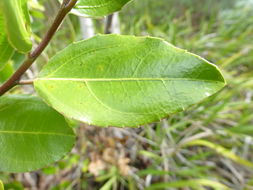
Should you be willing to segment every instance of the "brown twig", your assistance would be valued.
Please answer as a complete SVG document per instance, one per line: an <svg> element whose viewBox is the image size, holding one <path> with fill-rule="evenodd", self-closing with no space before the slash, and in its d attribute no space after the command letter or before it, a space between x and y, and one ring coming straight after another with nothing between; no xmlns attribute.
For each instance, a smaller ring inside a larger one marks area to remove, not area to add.
<svg viewBox="0 0 253 190"><path fill-rule="evenodd" d="M0 87L0 97L4 94L19 83L21 77L31 66L38 57L42 53L49 43L61 24L65 17L71 10L75 5L77 1L78 0L64 0L62 3L58 13L54 21L49 30L46 34L45 36L35 50L29 53L26 60L23 63L11 77L1 86Z"/></svg>
<svg viewBox="0 0 253 190"><path fill-rule="evenodd" d="M30 80L22 80L18 82L18 85L33 85L34 80L32 79Z"/></svg>

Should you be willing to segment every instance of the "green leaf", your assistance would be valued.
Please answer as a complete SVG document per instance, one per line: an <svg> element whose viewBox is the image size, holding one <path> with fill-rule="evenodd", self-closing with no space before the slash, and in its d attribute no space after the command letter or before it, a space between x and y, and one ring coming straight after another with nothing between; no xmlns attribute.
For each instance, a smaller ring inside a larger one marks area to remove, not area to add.
<svg viewBox="0 0 253 190"><path fill-rule="evenodd" d="M4 22L2 13L0 10L0 70L4 67L7 62L11 57L14 51L10 44L9 44L5 30Z"/></svg>
<svg viewBox="0 0 253 190"><path fill-rule="evenodd" d="M108 15L113 13L114 12L121 10L122 7L126 4L132 0L79 0L76 5L74 9L70 12L79 16L90 17L100 17Z"/></svg>
<svg viewBox="0 0 253 190"><path fill-rule="evenodd" d="M35 81L35 87L38 93L47 103L66 116L80 121L99 126L115 126L119 127L128 126L136 126L156 121L168 116L168 115L185 109L189 106L201 101L224 87L225 82L220 72L216 66L199 57L184 50L179 49L160 39L149 37L141 37L114 35L100 35L93 38L73 44L62 51L49 61Z"/></svg>
<svg viewBox="0 0 253 190"><path fill-rule="evenodd" d="M18 51L24 53L26 53L30 51L32 47L32 43L30 37L31 36L30 31L30 23L27 5L27 0L1 0L0 7L0 11L3 12L4 20L7 33L10 44Z"/></svg>
<svg viewBox="0 0 253 190"><path fill-rule="evenodd" d="M62 158L65 154L69 152L73 146L75 140L75 136L73 132L66 123L64 117L49 107L38 98L31 96L11 95L13 96L1 96L0 101L0 171L15 172L24 172L38 169Z"/></svg>
<svg viewBox="0 0 253 190"><path fill-rule="evenodd" d="M7 80L14 72L14 69L12 64L10 60L1 70L0 68L0 84Z"/></svg>

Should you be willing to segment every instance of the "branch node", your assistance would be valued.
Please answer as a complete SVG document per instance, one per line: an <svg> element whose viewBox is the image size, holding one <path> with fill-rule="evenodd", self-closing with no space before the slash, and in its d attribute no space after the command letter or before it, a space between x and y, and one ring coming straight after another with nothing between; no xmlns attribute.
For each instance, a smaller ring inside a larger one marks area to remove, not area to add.
<svg viewBox="0 0 253 190"><path fill-rule="evenodd" d="M28 54L26 59L23 63L9 79L4 83L0 86L0 96L1 96L18 84L20 80L22 75L28 70L35 61L40 54L42 53L49 43L63 21L65 17L71 10L75 5L77 2L77 0L63 0L62 4L55 19L53 23L44 37L37 47L33 51Z"/></svg>

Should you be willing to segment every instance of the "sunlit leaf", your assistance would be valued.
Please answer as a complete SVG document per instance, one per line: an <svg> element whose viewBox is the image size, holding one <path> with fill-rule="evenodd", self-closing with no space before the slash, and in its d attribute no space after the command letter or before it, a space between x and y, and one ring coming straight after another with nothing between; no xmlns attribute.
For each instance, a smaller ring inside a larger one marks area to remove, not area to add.
<svg viewBox="0 0 253 190"><path fill-rule="evenodd" d="M0 171L17 172L24 172L38 169L60 159L71 150L75 140L75 136L73 132L66 123L64 117L41 101L39 98L30 96L13 95L11 96L4 96L0 98Z"/></svg>
<svg viewBox="0 0 253 190"><path fill-rule="evenodd" d="M126 4L132 0L79 0L76 5L74 9L73 8L72 13L80 16L89 17L100 17L108 15L114 12L118 11Z"/></svg>
<svg viewBox="0 0 253 190"><path fill-rule="evenodd" d="M98 126L136 126L159 120L173 113L184 110L191 105L199 102L220 90L225 84L224 80L220 72L216 66L199 57L184 50L177 48L166 42L157 38L114 35L100 35L93 38L73 44L68 47L54 57L49 62L42 70L38 79L36 79L34 84L39 95L50 105L67 117Z"/></svg>

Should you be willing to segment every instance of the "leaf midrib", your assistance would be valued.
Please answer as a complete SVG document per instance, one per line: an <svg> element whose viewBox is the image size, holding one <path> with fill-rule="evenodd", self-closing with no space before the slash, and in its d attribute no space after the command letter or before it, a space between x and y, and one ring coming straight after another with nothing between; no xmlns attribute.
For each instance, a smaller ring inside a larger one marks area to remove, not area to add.
<svg viewBox="0 0 253 190"><path fill-rule="evenodd" d="M223 81L209 80L200 79L186 78L38 78L34 80L40 80L63 81L68 81L85 82L103 82L120 81L191 81L206 82L223 83L224 83Z"/></svg>

